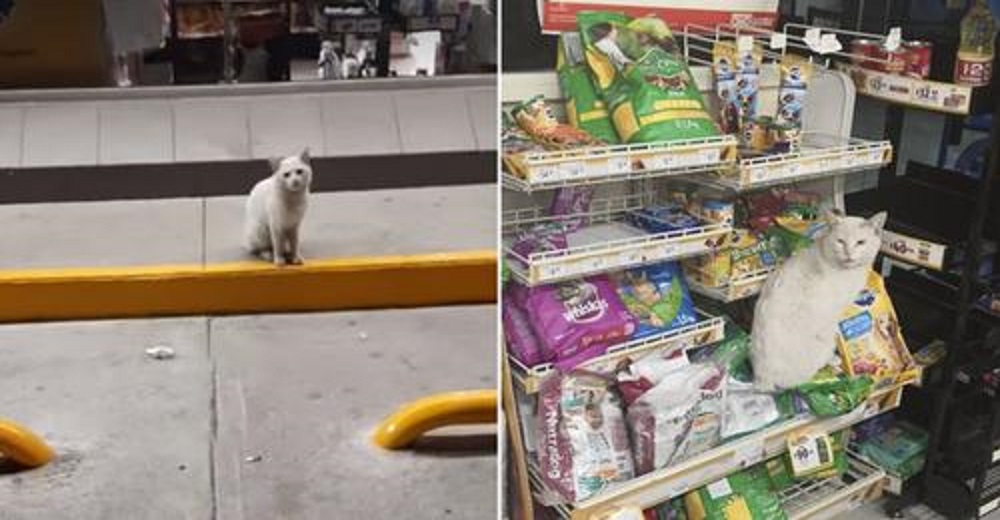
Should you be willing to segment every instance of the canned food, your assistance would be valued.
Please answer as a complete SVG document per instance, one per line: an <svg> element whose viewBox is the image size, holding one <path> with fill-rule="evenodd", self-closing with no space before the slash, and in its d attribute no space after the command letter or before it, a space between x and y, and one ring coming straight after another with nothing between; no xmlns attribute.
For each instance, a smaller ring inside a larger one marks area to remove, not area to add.
<svg viewBox="0 0 1000 520"><path fill-rule="evenodd" d="M854 39L851 43L850 51L852 55L852 63L857 66L870 69L876 68L879 64L863 58L874 58L880 46L878 42L872 39Z"/></svg>
<svg viewBox="0 0 1000 520"><path fill-rule="evenodd" d="M903 74L907 72L909 57L909 52L905 47L901 46L892 51L882 48L883 57L886 61L882 65L882 71L893 74Z"/></svg>
<svg viewBox="0 0 1000 520"><path fill-rule="evenodd" d="M922 79L927 79L930 73L933 45L931 42L920 40L913 40L904 42L903 46L907 52L907 60L906 75Z"/></svg>

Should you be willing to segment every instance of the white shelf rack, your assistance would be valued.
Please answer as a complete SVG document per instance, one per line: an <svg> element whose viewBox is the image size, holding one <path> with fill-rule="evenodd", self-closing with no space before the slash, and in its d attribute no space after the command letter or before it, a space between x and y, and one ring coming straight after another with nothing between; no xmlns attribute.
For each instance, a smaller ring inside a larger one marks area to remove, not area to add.
<svg viewBox="0 0 1000 520"><path fill-rule="evenodd" d="M783 508L788 516L789 520L829 520L849 512L881 495L885 483L886 473L882 470L851 451L847 451L848 467L845 475L833 478L804 481L780 493Z"/></svg>
<svg viewBox="0 0 1000 520"><path fill-rule="evenodd" d="M684 258L712 252L723 236L733 231L730 225L709 223L683 230L651 234L625 223L628 213L646 206L649 199L648 195L640 194L604 198L591 201L591 211L583 214L552 217L541 206L503 212L504 234L504 253L508 260L507 265L515 279L523 285L532 286L659 262ZM605 225L618 226L616 237L623 234L622 238L588 240L562 250L521 255L513 250L512 243L517 232L542 224L567 222L580 219L585 227Z"/></svg>
<svg viewBox="0 0 1000 520"><path fill-rule="evenodd" d="M854 138L847 138L812 132L803 133L799 151L740 159L732 170L719 170L719 175L701 175L694 177L695 181L734 191L743 192L778 185L819 179L879 168L892 161L892 147L888 141L871 141Z"/></svg>
<svg viewBox="0 0 1000 520"><path fill-rule="evenodd" d="M682 175L709 171L732 166L736 160L736 137L728 135L714 137L651 143L619 145L557 151L527 152L514 155L524 170L522 177L504 171L503 184L505 188L528 193L538 190L544 190L570 186L588 185Z"/></svg>
<svg viewBox="0 0 1000 520"><path fill-rule="evenodd" d="M759 293L773 269L763 269L737 278L731 279L729 283L718 287L709 287L701 284L689 277L688 284L690 290L705 297L722 302L729 303L750 297Z"/></svg>
<svg viewBox="0 0 1000 520"><path fill-rule="evenodd" d="M639 355L656 350L670 352L697 348L715 343L723 339L724 335L725 319L718 317L712 317L699 312L700 320L696 323L644 338L629 341L610 347L603 356L594 358L580 365L581 369L603 370L624 358ZM513 356L509 356L512 378L526 394L535 394L545 378L555 373L555 368L550 362L529 367L523 364Z"/></svg>
<svg viewBox="0 0 1000 520"><path fill-rule="evenodd" d="M839 63L835 66L852 78L859 94L889 102L931 111L960 115L968 115L970 108L973 91L972 87L957 84L910 77L874 70L850 63Z"/></svg>
<svg viewBox="0 0 1000 520"><path fill-rule="evenodd" d="M554 509L564 517L574 520L588 519L619 504L650 508L748 467L785 453L789 435L802 431L833 433L852 426L866 419L898 407L904 386L915 382L911 380L873 392L865 402L849 413L829 418L804 416L781 423L717 447L690 459L638 477L611 487L597 495L573 504L554 504ZM825 488L834 495L846 500L870 486L852 486L842 481L839 485L832 482ZM816 504L804 503L804 510L793 514L792 518L827 518L812 516L821 513L819 506L837 501L827 495L822 501L813 493ZM547 488L537 474L532 475L540 499L550 500L559 496Z"/></svg>

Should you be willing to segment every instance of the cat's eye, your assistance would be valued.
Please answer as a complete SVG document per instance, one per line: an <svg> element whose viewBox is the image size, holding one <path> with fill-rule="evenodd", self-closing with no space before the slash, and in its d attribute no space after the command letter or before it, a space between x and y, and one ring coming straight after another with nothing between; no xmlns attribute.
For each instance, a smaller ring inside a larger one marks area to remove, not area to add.
<svg viewBox="0 0 1000 520"><path fill-rule="evenodd" d="M291 174L290 172L285 172L284 175L285 178L289 178Z"/></svg>
<svg viewBox="0 0 1000 520"><path fill-rule="evenodd" d="M859 240L858 242L857 240L857 245L861 246L865 245L866 241L864 240Z"/></svg>
<svg viewBox="0 0 1000 520"><path fill-rule="evenodd" d="M301 175L303 172L303 170L301 169L297 169L293 172L297 174L297 175Z"/></svg>
<svg viewBox="0 0 1000 520"><path fill-rule="evenodd" d="M846 243L843 239L837 239L837 243L842 246L845 246L845 248L847 244Z"/></svg>

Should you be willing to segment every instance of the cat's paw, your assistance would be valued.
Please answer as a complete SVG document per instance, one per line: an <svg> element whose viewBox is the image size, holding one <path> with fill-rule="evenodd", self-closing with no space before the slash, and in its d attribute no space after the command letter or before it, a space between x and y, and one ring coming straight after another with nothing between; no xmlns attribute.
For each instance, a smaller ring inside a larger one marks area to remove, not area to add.
<svg viewBox="0 0 1000 520"><path fill-rule="evenodd" d="M287 259L282 255L276 255L278 256L273 256L273 261L274 265L280 267L284 266L288 264Z"/></svg>
<svg viewBox="0 0 1000 520"><path fill-rule="evenodd" d="M268 250L263 250L265 251L257 251L255 254L261 259L265 261L270 262L273 260L273 256L272 252Z"/></svg>
<svg viewBox="0 0 1000 520"><path fill-rule="evenodd" d="M288 262L292 265L302 265L304 264L304 260L302 256L297 254L290 256Z"/></svg>

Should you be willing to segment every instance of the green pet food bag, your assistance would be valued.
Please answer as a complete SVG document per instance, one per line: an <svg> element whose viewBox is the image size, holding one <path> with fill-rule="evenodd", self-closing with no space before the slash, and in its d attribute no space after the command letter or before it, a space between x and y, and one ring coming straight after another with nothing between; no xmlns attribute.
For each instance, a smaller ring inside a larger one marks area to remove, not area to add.
<svg viewBox="0 0 1000 520"><path fill-rule="evenodd" d="M707 111L703 100L666 23L656 17L631 18L621 13L603 12L582 12L577 15L577 23L584 48L584 55L597 88L611 111L611 119L622 141L628 143L639 143L716 136L720 132Z"/></svg>
<svg viewBox="0 0 1000 520"><path fill-rule="evenodd" d="M685 504L689 520L783 520L787 518L777 495L771 491L770 476L761 464L734 474L685 495Z"/></svg>
<svg viewBox="0 0 1000 520"><path fill-rule="evenodd" d="M585 63L582 43L578 33L563 33L560 37L557 56L557 72L561 90L565 103L567 117L571 125L587 132L593 136L609 144L619 144L619 137L611 121L610 115L604 102L598 93Z"/></svg>
<svg viewBox="0 0 1000 520"><path fill-rule="evenodd" d="M874 386L874 381L869 376L849 377L842 374L835 374L828 368L824 368L809 382L799 386L797 390L807 403L810 410L815 416L824 417L841 415L854 409L867 399Z"/></svg>

